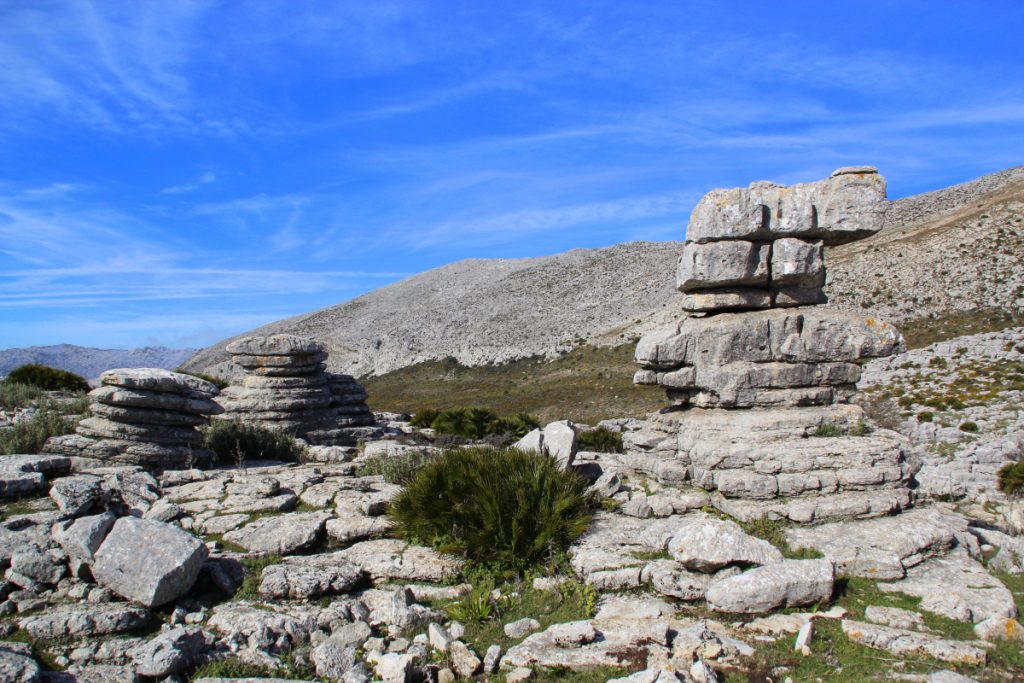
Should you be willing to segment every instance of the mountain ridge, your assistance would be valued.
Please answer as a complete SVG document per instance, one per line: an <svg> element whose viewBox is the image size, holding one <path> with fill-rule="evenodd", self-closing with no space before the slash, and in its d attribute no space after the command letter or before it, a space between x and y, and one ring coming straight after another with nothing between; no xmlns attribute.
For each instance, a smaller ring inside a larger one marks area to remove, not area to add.
<svg viewBox="0 0 1024 683"><path fill-rule="evenodd" d="M616 346L672 318L670 311L678 300L673 273L682 242L631 242L598 249L576 249L552 256L512 259L467 259L421 273L347 302L283 320L237 336L287 332L318 339L330 352L329 369L361 376L380 375L423 362L452 358L464 366L482 366L532 357L555 358L580 345ZM889 202L885 229L870 238L829 250L827 289L832 307L865 310L895 322L957 310L992 308L1019 310L1024 304L1020 263L1024 255L1024 165L959 184ZM201 351L185 364L186 370L233 374L224 348L230 338ZM948 280L940 293L935 286L936 272Z"/></svg>
<svg viewBox="0 0 1024 683"><path fill-rule="evenodd" d="M0 350L0 376L5 375L22 364L37 363L76 373L88 379L95 379L106 370L121 367L156 367L174 370L198 351L192 348L177 349L160 346L149 346L130 349L103 349L66 344L55 345L14 348Z"/></svg>

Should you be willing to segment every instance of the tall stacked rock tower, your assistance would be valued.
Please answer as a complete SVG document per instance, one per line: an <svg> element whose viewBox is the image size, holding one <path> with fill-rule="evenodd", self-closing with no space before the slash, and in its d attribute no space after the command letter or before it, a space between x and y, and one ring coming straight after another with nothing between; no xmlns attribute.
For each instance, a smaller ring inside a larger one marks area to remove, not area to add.
<svg viewBox="0 0 1024 683"><path fill-rule="evenodd" d="M886 199L884 178L872 167L840 168L827 180L787 187L767 182L753 183L748 189L714 190L703 198L692 214L676 278L686 316L671 326L644 335L636 348L636 383L663 385L674 407L650 419L647 429L627 435L638 467L667 483L694 485L708 491L719 509L740 519L766 517L808 522L889 514L909 504L912 469L906 461L903 438L886 430L869 431L862 409L852 403L863 359L891 355L903 349L903 338L892 325L866 317L824 309L824 247L864 238L882 228Z"/></svg>
<svg viewBox="0 0 1024 683"><path fill-rule="evenodd" d="M350 446L374 432L375 418L365 403L366 391L352 376L325 372L326 352L318 342L291 335L276 335L247 337L233 342L226 347L234 362L246 371L240 381L225 389L217 399L224 409L223 419L232 419L292 434L317 445L335 445Z"/></svg>
<svg viewBox="0 0 1024 683"><path fill-rule="evenodd" d="M44 452L99 459L113 463L138 465L154 470L175 469L208 463L211 454L203 448L203 438L197 427L207 422L209 416L223 411L212 399L219 392L216 385L196 377L154 368L108 370L101 375L101 386L89 393L87 398L92 416L81 421L74 434L50 438L45 445Z"/></svg>

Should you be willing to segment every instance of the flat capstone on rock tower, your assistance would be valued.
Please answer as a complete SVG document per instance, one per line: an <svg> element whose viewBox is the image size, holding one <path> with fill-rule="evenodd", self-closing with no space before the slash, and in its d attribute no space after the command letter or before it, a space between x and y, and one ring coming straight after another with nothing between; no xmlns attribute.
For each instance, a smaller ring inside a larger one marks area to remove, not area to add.
<svg viewBox="0 0 1024 683"><path fill-rule="evenodd" d="M667 484L698 487L712 494L712 502L722 511L742 521L765 517L807 523L892 514L910 505L913 467L906 459L907 443L897 432L871 428L855 398L862 360L892 355L905 349L903 338L893 325L866 316L824 309L825 247L862 239L882 229L886 203L886 180L872 167L841 168L824 181L788 186L756 181L747 188L711 191L701 200L691 217L675 281L683 296L679 321L645 335L637 345L635 384L663 386L672 405L649 419L643 429L624 435L636 469Z"/></svg>

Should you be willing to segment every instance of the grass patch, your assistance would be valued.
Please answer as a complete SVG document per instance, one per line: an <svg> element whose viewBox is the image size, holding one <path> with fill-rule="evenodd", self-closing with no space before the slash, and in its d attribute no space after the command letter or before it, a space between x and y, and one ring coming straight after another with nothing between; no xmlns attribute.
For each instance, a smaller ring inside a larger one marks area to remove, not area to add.
<svg viewBox="0 0 1024 683"><path fill-rule="evenodd" d="M278 668L244 662L240 659L229 657L211 661L196 668L187 679L192 681L204 678L259 679L263 678L297 680L312 680L315 676L315 672L306 667L299 667L291 656L287 655L281 658L282 667Z"/></svg>
<svg viewBox="0 0 1024 683"><path fill-rule="evenodd" d="M579 450L609 453L623 453L623 441L622 434L605 427L598 427L598 428L581 432L578 439L579 443Z"/></svg>
<svg viewBox="0 0 1024 683"><path fill-rule="evenodd" d="M391 503L388 513L400 535L410 540L431 543L445 551L458 553L477 564L523 570L562 551L585 530L590 520L587 481L573 473L562 470L554 459L531 452L480 447L447 451L419 471Z"/></svg>
<svg viewBox="0 0 1024 683"><path fill-rule="evenodd" d="M635 342L613 347L582 346L552 361L536 358L523 359L499 365L465 367L452 359L422 363L379 376L362 378L369 396L368 403L373 410L406 413L422 412L422 406L433 406L437 409L453 408L470 405L490 410L500 415L509 415L523 412L537 416L542 423L562 418L592 424L605 419L623 417L641 417L666 405L663 389L656 387L634 385L631 380L636 368L633 359Z"/></svg>
<svg viewBox="0 0 1024 683"><path fill-rule="evenodd" d="M251 425L231 420L215 420L209 425L201 428L206 446L213 454L214 465L236 465L241 466L248 461L267 459L288 462L300 462L303 454L303 449L291 435L273 431L256 425Z"/></svg>
<svg viewBox="0 0 1024 683"><path fill-rule="evenodd" d="M356 472L357 476L383 476L384 480L390 484L405 485L422 469L436 457L420 451L391 455L376 455L364 460Z"/></svg>
<svg viewBox="0 0 1024 683"><path fill-rule="evenodd" d="M906 321L899 326L909 348L921 348L940 341L944 341L961 336L1000 331L1009 328L1024 325L1024 317L1021 313L997 308L979 308L965 311L953 311L937 317L927 316Z"/></svg>
<svg viewBox="0 0 1024 683"><path fill-rule="evenodd" d="M518 642L505 636L503 629L505 624L524 618L535 618L544 629L553 624L588 619L594 615L598 594L596 590L576 580L565 581L557 591L536 590L532 586L532 576L521 581L500 585L503 598L491 603L489 614L479 619L464 619L466 601L472 595L439 606L453 618L465 624L466 630L463 640L477 652L482 653L491 645L498 644L505 650ZM480 574L472 579L474 586L481 586L481 594L487 595L496 587L494 577Z"/></svg>
<svg viewBox="0 0 1024 683"><path fill-rule="evenodd" d="M0 409L7 411L12 411L16 409L28 407L45 397L45 393L43 389L31 385L8 381L0 382Z"/></svg>
<svg viewBox="0 0 1024 683"><path fill-rule="evenodd" d="M791 559L817 559L825 556L813 548L794 549L790 546L786 538L785 532L789 524L779 520L772 520L764 518L738 523L745 532L760 539L767 541L780 550L784 557Z"/></svg>
<svg viewBox="0 0 1024 683"><path fill-rule="evenodd" d="M261 557L240 559L246 571L242 583L234 597L241 600L255 600L260 598L258 590L261 581L262 570L269 566L282 563L281 555L273 554Z"/></svg>
<svg viewBox="0 0 1024 683"><path fill-rule="evenodd" d="M9 428L0 430L0 455L21 454L38 454L49 437L69 434L74 432L77 421L52 407L47 406L40 408L30 419L21 419Z"/></svg>

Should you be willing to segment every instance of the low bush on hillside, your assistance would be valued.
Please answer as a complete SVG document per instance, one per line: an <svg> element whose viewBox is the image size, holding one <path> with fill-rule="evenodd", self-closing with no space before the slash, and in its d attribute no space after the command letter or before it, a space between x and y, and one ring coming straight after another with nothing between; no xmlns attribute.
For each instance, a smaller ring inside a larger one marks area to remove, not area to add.
<svg viewBox="0 0 1024 683"><path fill-rule="evenodd" d="M590 519L586 480L571 472L564 471L550 457L520 451L477 447L447 451L419 471L392 502L388 513L400 534L407 539L434 544L443 550L462 554L473 563L490 565L519 571L553 556L562 551L586 529Z"/></svg>
<svg viewBox="0 0 1024 683"><path fill-rule="evenodd" d="M401 485L405 485L422 469L435 458L421 450L397 455L377 455L366 459L357 470L357 476L382 476L387 483Z"/></svg>
<svg viewBox="0 0 1024 683"><path fill-rule="evenodd" d="M832 438L842 436L843 432L841 427L833 423L824 423L819 425L813 434L813 436L821 438Z"/></svg>
<svg viewBox="0 0 1024 683"><path fill-rule="evenodd" d="M45 405L29 418L17 421L9 428L0 430L0 455L19 454L34 454L40 451L48 438L73 433L76 425L76 420L64 414L50 405Z"/></svg>
<svg viewBox="0 0 1024 683"><path fill-rule="evenodd" d="M998 472L997 477L997 486L999 490L1008 496L1013 497L1024 497L1024 460L1004 465Z"/></svg>
<svg viewBox="0 0 1024 683"><path fill-rule="evenodd" d="M276 460L288 462L299 462L303 453L303 449L292 436L261 427L228 420L217 420L203 428L205 446L212 452L214 465L244 465L246 461L261 460Z"/></svg>
<svg viewBox="0 0 1024 683"><path fill-rule="evenodd" d="M605 427L598 427L598 428L581 432L578 437L580 450L610 453L623 453L623 443L622 434Z"/></svg>
<svg viewBox="0 0 1024 683"><path fill-rule="evenodd" d="M15 369L7 377L5 382L9 383L29 385L48 391L68 391L72 392L89 391L90 387L85 379L78 375L70 372L53 368L39 364L26 364Z"/></svg>
<svg viewBox="0 0 1024 683"><path fill-rule="evenodd" d="M531 415L524 413L501 417L492 411L480 408L454 408L441 411L430 409L421 410L414 415L411 421L412 426L433 429L439 434L457 436L472 440L479 440L492 435L511 435L519 439L530 431L540 426L539 420Z"/></svg>

